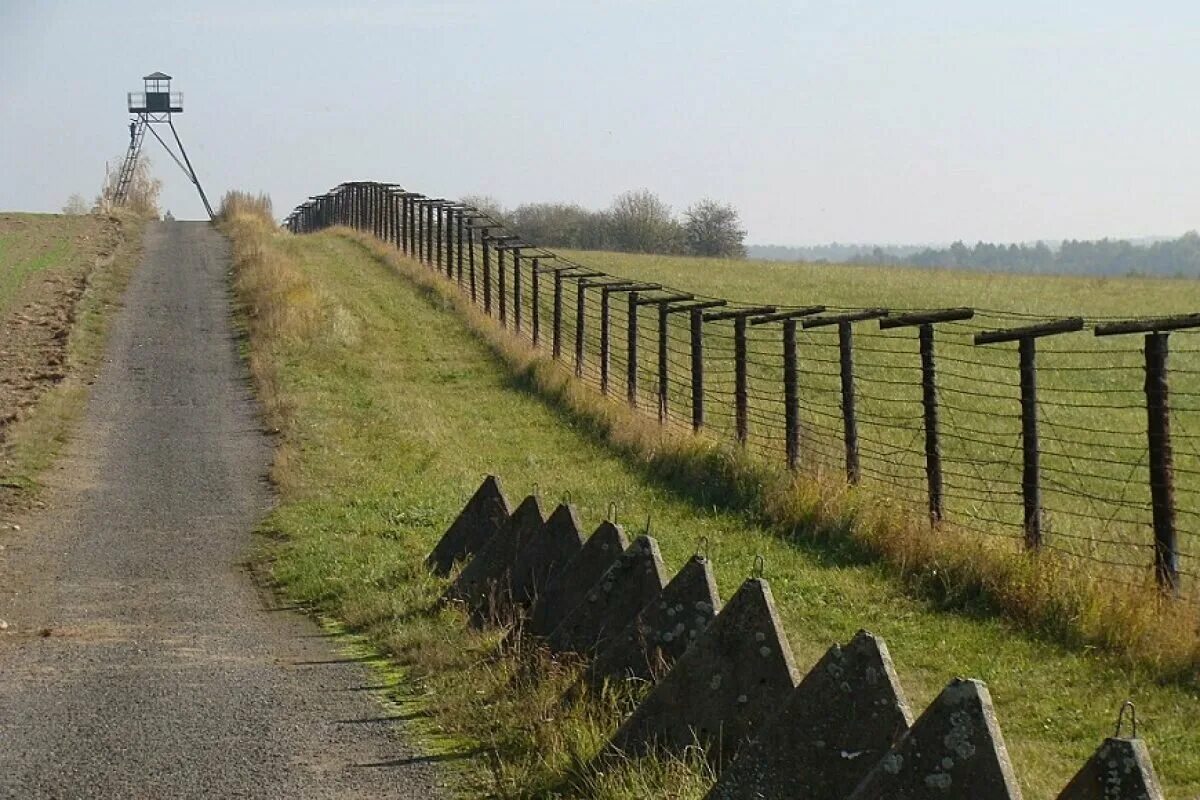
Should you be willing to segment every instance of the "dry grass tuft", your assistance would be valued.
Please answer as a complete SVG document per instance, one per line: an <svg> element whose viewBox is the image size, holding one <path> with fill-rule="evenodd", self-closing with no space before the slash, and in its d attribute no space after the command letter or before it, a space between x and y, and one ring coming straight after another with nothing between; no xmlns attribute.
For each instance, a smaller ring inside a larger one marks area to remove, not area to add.
<svg viewBox="0 0 1200 800"><path fill-rule="evenodd" d="M473 332L504 360L521 382L570 413L581 426L640 463L656 478L705 501L747 511L784 539L808 539L836 549L852 549L858 557L881 560L912 592L945 608L997 614L1051 640L1070 647L1103 649L1165 681L1200 686L1200 607L1164 598L1148 579L1144 587L1119 586L1072 568L1050 552L1034 556L1015 550L1011 540L990 541L945 524L932 529L928 521L879 497L848 487L840 475L792 472L711 438L660 426L656 420L596 393L547 356L501 327L442 278L370 236L344 228L340 231L464 318Z"/></svg>
<svg viewBox="0 0 1200 800"><path fill-rule="evenodd" d="M242 216L257 217L274 226L274 219L272 201L269 195L264 193L255 194L250 192L234 190L226 192L222 199L218 211L218 220L229 221Z"/></svg>

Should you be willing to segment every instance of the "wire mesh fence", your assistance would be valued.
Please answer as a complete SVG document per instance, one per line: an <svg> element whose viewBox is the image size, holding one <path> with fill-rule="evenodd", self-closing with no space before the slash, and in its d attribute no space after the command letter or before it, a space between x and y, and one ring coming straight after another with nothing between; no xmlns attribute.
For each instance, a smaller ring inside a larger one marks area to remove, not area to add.
<svg viewBox="0 0 1200 800"><path fill-rule="evenodd" d="M442 274L502 325L548 353L597 391L626 402L667 425L731 439L764 458L783 462L793 469L840 475L900 508L976 535L1008 538L1019 548L1053 552L1116 583L1152 585L1194 603L1200 596L1200 315L1135 320L1052 318L983 308L921 309L826 307L815 294L806 306L740 303L606 273L519 239L499 221L467 205L410 192L390 183L345 183L299 206L284 222L298 234L341 224L370 232Z"/></svg>

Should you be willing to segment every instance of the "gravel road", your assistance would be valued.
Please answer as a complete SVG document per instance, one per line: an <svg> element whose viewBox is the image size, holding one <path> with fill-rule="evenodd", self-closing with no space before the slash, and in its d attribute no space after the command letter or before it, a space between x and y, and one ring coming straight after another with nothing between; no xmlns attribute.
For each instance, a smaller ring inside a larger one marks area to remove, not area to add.
<svg viewBox="0 0 1200 800"><path fill-rule="evenodd" d="M62 461L48 476L47 507L0 537L0 618L9 624L0 634L0 798L425 798L438 796L436 766L405 744L405 722L378 704L371 675L300 614L275 607L242 565L252 544L251 529L272 501L264 478L270 454L232 335L228 290L229 253L226 241L208 224L173 222L148 226L144 258L126 295L84 422Z"/></svg>

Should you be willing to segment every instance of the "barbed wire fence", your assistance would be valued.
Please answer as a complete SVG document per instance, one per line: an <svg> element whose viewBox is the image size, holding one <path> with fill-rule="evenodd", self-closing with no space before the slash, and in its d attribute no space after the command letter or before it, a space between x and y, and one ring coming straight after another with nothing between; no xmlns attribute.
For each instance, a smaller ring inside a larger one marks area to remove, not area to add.
<svg viewBox="0 0 1200 800"><path fill-rule="evenodd" d="M983 308L851 308L812 303L803 306L738 302L605 273L528 242L476 207L377 182L350 182L303 202L283 222L295 234L341 225L369 232L440 273L505 328L546 352L599 392L624 401L670 426L726 437L765 458L782 460L790 469L839 476L902 510L979 536L1002 537L1031 552L1051 551L1118 584L1152 586L1190 603L1200 598L1200 314L1142 319L1055 317Z"/></svg>

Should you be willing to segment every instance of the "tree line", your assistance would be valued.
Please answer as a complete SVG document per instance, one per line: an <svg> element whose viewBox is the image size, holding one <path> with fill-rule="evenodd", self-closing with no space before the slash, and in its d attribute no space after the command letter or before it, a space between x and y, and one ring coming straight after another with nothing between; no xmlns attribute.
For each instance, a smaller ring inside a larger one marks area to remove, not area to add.
<svg viewBox="0 0 1200 800"><path fill-rule="evenodd" d="M746 232L741 226L738 212L732 205L709 199L698 200L676 217L669 205L649 190L635 190L618 195L605 210L591 210L577 204L548 202L528 203L506 210L496 199L486 196L467 196L463 201L493 216L526 241L538 245L570 249L597 250L729 258L744 258Z"/></svg>
<svg viewBox="0 0 1200 800"><path fill-rule="evenodd" d="M771 246L751 248L750 257L815 262L868 264L971 269L1042 274L1144 275L1200 277L1200 233L1191 231L1178 238L1142 244L1120 239L1080 240L1065 240L1055 246L1040 241L1033 244L1001 244L978 242L970 247L960 240L945 248L835 245L798 248Z"/></svg>

